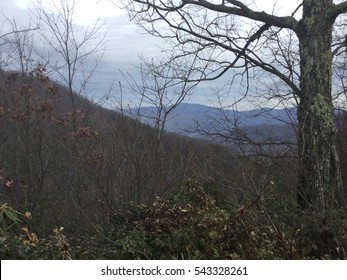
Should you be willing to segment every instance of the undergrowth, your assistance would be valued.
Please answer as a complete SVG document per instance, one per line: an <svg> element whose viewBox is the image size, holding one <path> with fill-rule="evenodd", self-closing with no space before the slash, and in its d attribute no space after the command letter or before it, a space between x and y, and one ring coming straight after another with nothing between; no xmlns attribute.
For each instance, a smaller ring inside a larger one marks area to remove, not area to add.
<svg viewBox="0 0 347 280"><path fill-rule="evenodd" d="M330 221L324 221L315 213L299 209L294 202L275 195L265 197L259 196L234 207L221 203L216 203L216 198L209 194L196 182L190 181L171 197L164 199L158 196L151 205L127 204L109 218L107 229L81 237L65 237L63 227L55 228L50 236L41 238L34 233L34 229L30 229L30 215L19 213L4 204L1 208L0 217L0 259L346 259L347 241L347 226L346 217L343 211L335 210Z"/></svg>

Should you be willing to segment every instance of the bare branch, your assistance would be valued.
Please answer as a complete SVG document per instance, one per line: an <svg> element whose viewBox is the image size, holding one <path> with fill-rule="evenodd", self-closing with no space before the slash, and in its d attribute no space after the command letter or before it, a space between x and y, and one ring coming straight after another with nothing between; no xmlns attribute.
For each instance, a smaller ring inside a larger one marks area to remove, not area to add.
<svg viewBox="0 0 347 280"><path fill-rule="evenodd" d="M232 6L225 4L214 4L206 0L183 0L182 2L186 4L192 4L207 8L213 11L235 15L245 17L253 20L258 21L274 26L281 28L287 28L295 30L298 22L294 17L290 16L284 17L280 17L269 14L264 12L260 12L254 11L241 2L236 0L227 0L227 3L231 4Z"/></svg>
<svg viewBox="0 0 347 280"><path fill-rule="evenodd" d="M39 28L29 28L27 29L17 30L6 33L1 35L0 38L1 39L10 35L21 33L24 33L37 30Z"/></svg>
<svg viewBox="0 0 347 280"><path fill-rule="evenodd" d="M342 2L338 4L334 5L330 13L330 14L332 18L335 18L340 15L343 14L347 13L347 1L343 1L345 2Z"/></svg>

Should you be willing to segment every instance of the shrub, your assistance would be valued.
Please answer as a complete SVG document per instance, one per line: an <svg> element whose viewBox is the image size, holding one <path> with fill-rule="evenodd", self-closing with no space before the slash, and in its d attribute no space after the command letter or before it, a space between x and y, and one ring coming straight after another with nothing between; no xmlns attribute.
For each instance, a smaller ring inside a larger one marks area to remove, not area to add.
<svg viewBox="0 0 347 280"><path fill-rule="evenodd" d="M23 223L19 217L30 216L21 214L6 206L2 206L2 223L6 218L6 225L2 228L0 240L0 255L2 259L346 259L347 241L347 225L344 212L338 209L333 212L329 221L325 221L315 212L300 209L293 200L284 200L283 197L271 194L266 197L259 196L234 207L223 207L223 203L217 203L213 196L205 192L198 182L190 181L167 199L157 197L154 202L148 205L128 203L108 218L108 228L103 230L99 228L95 234L70 238L63 234L63 228L57 228L46 238L37 237L31 230L27 219ZM24 227L19 225L25 223Z"/></svg>

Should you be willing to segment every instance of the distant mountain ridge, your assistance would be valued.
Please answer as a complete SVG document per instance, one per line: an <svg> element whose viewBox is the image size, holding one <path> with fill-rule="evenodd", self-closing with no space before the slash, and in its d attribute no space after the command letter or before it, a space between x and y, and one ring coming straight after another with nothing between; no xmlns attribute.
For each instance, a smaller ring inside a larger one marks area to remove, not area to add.
<svg viewBox="0 0 347 280"><path fill-rule="evenodd" d="M170 114L165 124L165 130L176 133L188 136L201 138L203 136L197 130L199 128L205 130L228 122L238 127L252 132L253 137L259 138L256 134L260 131L255 128L276 127L282 127L287 129L297 122L296 113L296 108L281 109L265 108L256 109L244 111L240 111L228 109L222 109L199 104L181 103ZM157 109L154 107L149 106L136 109L128 110L126 114L133 115L137 115L140 121L149 125L154 126L156 121ZM264 135L264 132L261 128L262 132Z"/></svg>

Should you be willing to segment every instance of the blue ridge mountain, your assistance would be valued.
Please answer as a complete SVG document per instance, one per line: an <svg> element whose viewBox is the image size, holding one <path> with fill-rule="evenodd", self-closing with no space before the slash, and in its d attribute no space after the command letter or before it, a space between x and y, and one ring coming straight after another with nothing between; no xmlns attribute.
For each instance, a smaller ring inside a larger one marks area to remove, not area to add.
<svg viewBox="0 0 347 280"><path fill-rule="evenodd" d="M228 109L224 109L197 104L181 103L168 115L164 129L167 131L187 136L207 139L216 134L226 134L231 133L237 129L242 131L251 139L256 142L272 140L279 141L292 141L295 135L296 117L296 108L281 109L265 108L242 111ZM126 111L127 114L132 116L149 125L154 127L159 118L158 110L153 106L147 106L149 107L135 108Z"/></svg>

